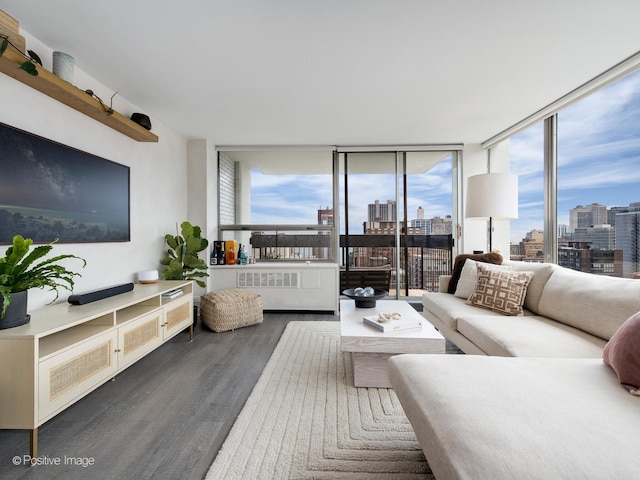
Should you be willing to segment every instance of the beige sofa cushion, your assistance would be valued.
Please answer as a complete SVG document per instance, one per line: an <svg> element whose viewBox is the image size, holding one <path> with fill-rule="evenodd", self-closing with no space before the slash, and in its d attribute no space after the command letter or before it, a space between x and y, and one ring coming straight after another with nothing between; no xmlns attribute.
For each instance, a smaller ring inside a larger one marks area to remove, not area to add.
<svg viewBox="0 0 640 480"><path fill-rule="evenodd" d="M560 268L555 265L548 263L535 263L516 261L504 261L502 265L509 266L512 271L528 271L533 272L532 278L527 288L527 293L525 300L524 307L535 314L539 314L539 302L545 285L555 268Z"/></svg>
<svg viewBox="0 0 640 480"><path fill-rule="evenodd" d="M638 477L638 447L640 440L639 398L628 394L619 384L614 371L598 359L505 358L464 355L398 355L389 359L389 375L391 382L436 478L451 480L474 479L536 480L545 479L625 479Z"/></svg>
<svg viewBox="0 0 640 480"><path fill-rule="evenodd" d="M470 315L478 314L479 311L490 315L499 316L503 314L488 310L480 309L474 306L466 304L466 300L447 293L433 292L428 292L422 295L423 313L425 318L429 319L431 315L435 315L446 325L453 330L457 330L457 321L459 317Z"/></svg>
<svg viewBox="0 0 640 480"><path fill-rule="evenodd" d="M510 317L502 316L498 317L477 314L466 316L457 320L458 331L488 354L498 356L553 357L601 358L606 341L577 329L539 316Z"/></svg>
<svg viewBox="0 0 640 480"><path fill-rule="evenodd" d="M610 339L619 327L632 315L640 310L640 281L636 280L601 276L579 272L563 268L555 268L543 290L539 304L539 314L580 329L606 340Z"/></svg>

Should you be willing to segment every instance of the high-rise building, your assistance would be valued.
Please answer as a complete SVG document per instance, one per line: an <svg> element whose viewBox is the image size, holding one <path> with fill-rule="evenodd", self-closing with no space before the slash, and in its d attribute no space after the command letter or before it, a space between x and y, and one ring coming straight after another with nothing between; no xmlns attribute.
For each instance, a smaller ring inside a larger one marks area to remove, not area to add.
<svg viewBox="0 0 640 480"><path fill-rule="evenodd" d="M569 229L568 233L573 233L576 228L593 226L607 223L607 207L598 203L593 203L593 204L586 206L579 205L569 211Z"/></svg>
<svg viewBox="0 0 640 480"><path fill-rule="evenodd" d="M368 205L368 222L395 222L397 217L396 202L392 200L388 200L385 205L381 203L377 198L374 203Z"/></svg>
<svg viewBox="0 0 640 480"><path fill-rule="evenodd" d="M615 249L623 251L623 277L633 277L635 273L640 272L640 207L639 210L620 213L617 213L615 219Z"/></svg>

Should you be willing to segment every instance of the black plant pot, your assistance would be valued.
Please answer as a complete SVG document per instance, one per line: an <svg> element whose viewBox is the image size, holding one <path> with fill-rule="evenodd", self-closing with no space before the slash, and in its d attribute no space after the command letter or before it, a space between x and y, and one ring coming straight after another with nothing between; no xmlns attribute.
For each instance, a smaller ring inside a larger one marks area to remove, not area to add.
<svg viewBox="0 0 640 480"><path fill-rule="evenodd" d="M30 315L27 314L27 291L23 291L10 294L11 300L4 317L0 319L0 329L4 329L11 328L26 324L30 321Z"/></svg>

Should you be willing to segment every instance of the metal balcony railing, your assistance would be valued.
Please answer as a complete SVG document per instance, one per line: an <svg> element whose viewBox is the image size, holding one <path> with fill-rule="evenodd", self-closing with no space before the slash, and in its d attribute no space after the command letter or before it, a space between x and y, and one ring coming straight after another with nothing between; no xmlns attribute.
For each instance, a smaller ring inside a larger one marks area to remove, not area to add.
<svg viewBox="0 0 640 480"><path fill-rule="evenodd" d="M396 268L396 235L340 235L339 261L341 272L341 289L359 286L381 286L387 277L389 291L400 289L401 295L409 296L416 291L438 291L439 276L451 274L453 238L449 235L400 235L400 253L399 268ZM256 261L331 261L331 234L326 232L310 234L253 232L251 236L251 254ZM368 280L372 285L359 285Z"/></svg>

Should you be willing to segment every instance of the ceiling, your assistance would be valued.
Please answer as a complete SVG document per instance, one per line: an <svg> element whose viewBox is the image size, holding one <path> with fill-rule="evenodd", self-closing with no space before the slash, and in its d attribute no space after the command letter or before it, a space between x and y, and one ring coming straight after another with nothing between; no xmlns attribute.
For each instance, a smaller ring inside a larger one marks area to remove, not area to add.
<svg viewBox="0 0 640 480"><path fill-rule="evenodd" d="M157 121L190 138L204 138L217 145L400 145L456 143L480 143L536 111L640 50L639 0L387 0L120 0L98 1L74 0L0 0L0 8L18 20L22 29L51 48L74 55L78 67L115 90Z"/></svg>

